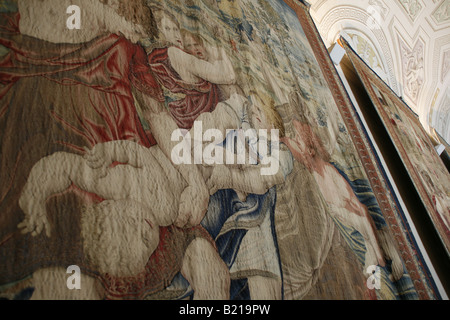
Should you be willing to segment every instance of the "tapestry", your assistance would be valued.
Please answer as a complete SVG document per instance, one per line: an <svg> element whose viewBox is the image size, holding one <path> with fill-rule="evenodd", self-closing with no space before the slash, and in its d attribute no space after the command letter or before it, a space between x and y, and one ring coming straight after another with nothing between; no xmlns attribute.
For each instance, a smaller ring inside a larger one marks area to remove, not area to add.
<svg viewBox="0 0 450 320"><path fill-rule="evenodd" d="M349 45L345 43L347 53L370 97L405 167L433 223L448 254L450 255L450 174L435 148L429 134L425 130L419 119L418 115L413 112L404 101L400 98L364 64L360 58L350 49Z"/></svg>
<svg viewBox="0 0 450 320"><path fill-rule="evenodd" d="M7 299L215 299L219 300L366 299L439 299L439 295L426 269L416 262L417 248L405 239L409 233L399 230L397 205L374 152L303 2L291 0L0 0L0 297Z"/></svg>

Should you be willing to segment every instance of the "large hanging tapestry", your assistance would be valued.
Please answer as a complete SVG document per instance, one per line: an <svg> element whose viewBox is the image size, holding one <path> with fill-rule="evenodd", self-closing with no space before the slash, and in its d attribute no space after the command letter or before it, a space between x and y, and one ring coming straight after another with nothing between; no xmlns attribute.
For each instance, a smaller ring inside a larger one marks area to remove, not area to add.
<svg viewBox="0 0 450 320"><path fill-rule="evenodd" d="M446 251L450 256L450 174L436 151L430 138L421 124L417 115L357 56L347 43L343 42L348 56L362 82L398 153L426 209L433 224L438 232Z"/></svg>
<svg viewBox="0 0 450 320"><path fill-rule="evenodd" d="M292 0L153 0L147 1L69 0L2 0L0 26L0 294L7 299L435 299L440 297L425 265L420 262L420 253L398 222L398 208L381 169L304 3Z"/></svg>

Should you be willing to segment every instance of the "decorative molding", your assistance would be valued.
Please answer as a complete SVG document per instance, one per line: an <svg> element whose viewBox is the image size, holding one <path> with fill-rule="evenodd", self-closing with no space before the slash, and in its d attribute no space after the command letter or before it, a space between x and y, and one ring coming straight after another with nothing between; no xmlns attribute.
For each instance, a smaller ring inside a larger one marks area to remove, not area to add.
<svg viewBox="0 0 450 320"><path fill-rule="evenodd" d="M333 25L340 23L341 25L345 23L352 24L352 20L358 22L360 26L365 26L371 15L365 10L353 7L339 7L331 10L320 20L324 22L319 24L321 35L330 35L330 31ZM382 30L378 29L379 30L365 30L370 32L374 35L371 38L373 43L378 45L385 61L385 70L389 80L388 83L395 92L399 92L398 80L396 79L392 54L392 49L389 45L386 36ZM334 37L333 41L335 41L341 36L337 33ZM344 27L341 31L345 31Z"/></svg>
<svg viewBox="0 0 450 320"><path fill-rule="evenodd" d="M369 0L369 5L376 7L379 9L380 9L379 12L383 19L385 20L390 10L382 0Z"/></svg>
<svg viewBox="0 0 450 320"><path fill-rule="evenodd" d="M373 44L371 41L362 36L360 33L352 30L347 30L346 32L350 37L353 48L364 61L369 65L372 70L376 73L387 83L388 83L387 75L386 70Z"/></svg>
<svg viewBox="0 0 450 320"><path fill-rule="evenodd" d="M448 125L450 122L450 88L447 88L442 97L440 102L437 107L433 108L430 121L430 125L443 137L450 136L450 126Z"/></svg>
<svg viewBox="0 0 450 320"><path fill-rule="evenodd" d="M426 123L424 126L428 125L435 128L435 129L443 138L450 142L450 130L443 130L447 131L447 135L440 129L448 127L448 122L441 124L439 124L436 129L436 125L431 122L433 110L436 106L436 104L429 105L429 101L433 99L433 94L431 89L444 92L446 89L446 85L449 86L450 82L450 78L442 77L443 71L444 71L445 57L447 51L450 51L450 34L447 35L434 39L433 48L434 46L433 59L427 59L427 64L433 66L432 74L428 73L431 77L430 82L426 85L430 89L422 95L421 103L420 101L419 104L428 109L425 111L429 114L426 118ZM441 82L440 79L444 79Z"/></svg>
<svg viewBox="0 0 450 320"><path fill-rule="evenodd" d="M360 35L372 45L380 60L386 74L385 82L399 95L403 97L412 109L418 114L423 125L429 131L431 124L431 114L433 106L429 105L438 89L442 89L434 108L439 104L446 87L450 81L450 32L450 0L312 0L308 0L311 4L310 11L319 31L327 45L332 45L343 32ZM414 54L414 49L419 38L423 47L420 63L414 62L414 57L407 58L408 54ZM447 136L441 130L440 133L446 141L450 141L450 132ZM435 127L442 128L449 127L447 122ZM373 12L375 7L377 12L375 20ZM364 56L364 51L355 50ZM399 37L403 42L403 48L400 42Z"/></svg>
<svg viewBox="0 0 450 320"><path fill-rule="evenodd" d="M441 82L443 83L448 75L449 75L450 67L450 49L446 51L445 51L443 55L443 58L441 70Z"/></svg>
<svg viewBox="0 0 450 320"><path fill-rule="evenodd" d="M443 0L441 4L439 4L437 8L435 10L431 15L433 19L437 24L441 24L445 23L450 22L450 0Z"/></svg>
<svg viewBox="0 0 450 320"><path fill-rule="evenodd" d="M401 6L405 11L408 17L414 22L417 18L421 11L422 11L423 7L419 1L420 0L397 0Z"/></svg>
<svg viewBox="0 0 450 320"><path fill-rule="evenodd" d="M424 65L424 44L419 38L412 49L399 36L398 38L399 42L399 46L401 55L400 56L402 65L403 81L403 86L405 95L407 95L410 100L417 104L417 102L423 86L425 76Z"/></svg>

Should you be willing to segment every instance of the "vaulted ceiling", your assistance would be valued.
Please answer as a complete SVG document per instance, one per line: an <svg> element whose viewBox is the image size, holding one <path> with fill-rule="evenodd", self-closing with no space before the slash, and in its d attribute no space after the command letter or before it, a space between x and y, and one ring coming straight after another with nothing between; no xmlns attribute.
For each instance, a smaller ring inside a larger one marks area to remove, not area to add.
<svg viewBox="0 0 450 320"><path fill-rule="evenodd" d="M342 35L361 57L417 114L426 130L434 136L433 128L448 142L450 142L450 0L308 0L311 15L325 43L329 48Z"/></svg>

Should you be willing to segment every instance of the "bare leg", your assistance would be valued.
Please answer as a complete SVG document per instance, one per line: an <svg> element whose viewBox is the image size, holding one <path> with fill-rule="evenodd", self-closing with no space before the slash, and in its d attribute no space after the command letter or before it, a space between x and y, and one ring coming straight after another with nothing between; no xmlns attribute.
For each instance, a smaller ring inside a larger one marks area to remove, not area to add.
<svg viewBox="0 0 450 320"><path fill-rule="evenodd" d="M19 226L19 228L24 228L23 232L30 232L35 236L45 229L48 237L50 235L50 228L47 217L46 210L46 200L52 195L65 191L72 183L70 176L70 170L72 163L66 155L70 155L74 159L78 158L82 160L81 156L68 154L68 153L59 152L41 159L35 164L30 173L19 200L19 205L25 214L25 220Z"/></svg>
<svg viewBox="0 0 450 320"><path fill-rule="evenodd" d="M86 253L91 261L100 271L118 275L132 275L142 271L151 254L155 249L159 241L159 226L152 213L158 210L158 206L145 206L141 202L131 199L126 199L130 193L137 193L138 199L142 198L142 193L135 191L142 188L136 172L142 170L129 166L124 166L118 169L111 169L111 173L104 178L98 179L96 170L89 167L82 156L69 153L59 152L42 159L33 167L20 199L19 203L26 216L25 220L18 226L24 226L24 232L31 232L35 235L41 232L44 228L50 236L50 226L48 222L45 205L47 198L57 193L65 191L72 183L87 191L96 193L103 197L117 198L117 200L106 200L99 204L89 206L82 214L82 235ZM161 215L162 210L156 212Z"/></svg>
<svg viewBox="0 0 450 320"><path fill-rule="evenodd" d="M197 238L189 245L186 251L181 271L183 275L190 283L194 291L194 299L201 300L228 300L230 292L230 281L229 270L212 245L206 239Z"/></svg>
<svg viewBox="0 0 450 320"><path fill-rule="evenodd" d="M19 203L21 207L26 213L30 213L36 210L45 210L45 202L49 196L65 191L74 182L85 190L87 185L94 185L97 171L87 166L82 156L80 155L63 152L57 152L41 159L33 166L23 190Z"/></svg>
<svg viewBox="0 0 450 320"><path fill-rule="evenodd" d="M132 200L124 200L120 201L112 200L105 200L102 203L90 206L82 213L81 228L81 233L84 252L89 263L93 267L98 271L102 273L107 273L116 276L133 276L144 270L149 258L156 248L159 242L159 227L153 224L151 220L147 219L150 209Z"/></svg>
<svg viewBox="0 0 450 320"><path fill-rule="evenodd" d="M36 271L33 275L34 291L31 300L97 300L102 299L104 294L101 286L95 278L82 274L80 276L80 289L69 289L67 285L67 281L71 274L66 272L66 269L59 267L51 267L49 268L44 268Z"/></svg>
<svg viewBox="0 0 450 320"><path fill-rule="evenodd" d="M23 228L23 232L31 232L34 236L45 230L48 236L50 236L50 227L47 216L46 209L46 201L51 196L66 190L74 183L84 190L91 192L98 180L96 176L98 171L87 166L82 156L64 152L57 152L38 161L33 167L30 173L19 200L19 205L26 215L24 220L18 227Z"/></svg>
<svg viewBox="0 0 450 320"><path fill-rule="evenodd" d="M147 186L153 186L164 179L164 170L158 170L156 159L149 164L149 169L138 168L128 165L121 165L107 170L106 176L102 177L103 170L90 168L83 157L76 154L61 152L57 152L38 161L31 171L26 184L19 200L19 204L26 215L24 222L18 226L24 228L23 232L30 232L34 235L38 234L44 230L50 235L50 228L46 214L46 201L51 196L64 191L73 183L83 190L94 193L105 199L116 200L132 199L137 202L145 204L155 212L157 216L150 216L150 210L145 217L159 225L171 225L177 216L178 202L172 191L177 187L169 186L154 188Z"/></svg>

